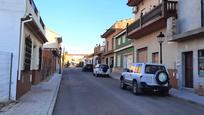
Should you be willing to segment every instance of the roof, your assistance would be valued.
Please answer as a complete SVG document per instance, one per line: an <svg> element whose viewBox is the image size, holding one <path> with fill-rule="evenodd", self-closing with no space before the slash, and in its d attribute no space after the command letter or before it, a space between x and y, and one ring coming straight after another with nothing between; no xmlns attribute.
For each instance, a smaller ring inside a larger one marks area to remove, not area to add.
<svg viewBox="0 0 204 115"><path fill-rule="evenodd" d="M131 17L130 19L125 19L117 21L108 29L107 28L106 32L104 32L101 36L102 38L106 38L110 35L112 34L117 30L122 30L126 28L127 24L132 23L134 21Z"/></svg>

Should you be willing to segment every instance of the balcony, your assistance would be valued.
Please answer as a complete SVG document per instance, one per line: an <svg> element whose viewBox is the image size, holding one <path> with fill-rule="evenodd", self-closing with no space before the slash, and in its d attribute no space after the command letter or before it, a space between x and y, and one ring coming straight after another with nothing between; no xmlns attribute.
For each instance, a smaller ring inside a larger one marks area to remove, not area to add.
<svg viewBox="0 0 204 115"><path fill-rule="evenodd" d="M38 16L38 10L33 0L29 0L30 4L32 7L36 15Z"/></svg>
<svg viewBox="0 0 204 115"><path fill-rule="evenodd" d="M33 8L30 8L34 11L34 15L35 14L37 18L35 18L39 20L37 21L39 21L41 26L42 26L43 29L45 29L45 25L42 19L39 14L39 12L33 0L29 0L30 6Z"/></svg>
<svg viewBox="0 0 204 115"><path fill-rule="evenodd" d="M177 17L177 2L175 1L170 1L164 0L162 4L159 5L152 10L146 14L142 16L137 20L127 27L127 37L131 39L132 38L140 37L152 32L158 29L160 29L164 27L166 27L166 19L170 17Z"/></svg>
<svg viewBox="0 0 204 115"><path fill-rule="evenodd" d="M132 6L132 7L137 5L143 0L128 0L127 6L128 4L128 6Z"/></svg>
<svg viewBox="0 0 204 115"><path fill-rule="evenodd" d="M45 25L41 17L40 18L40 23L43 29L45 29Z"/></svg>

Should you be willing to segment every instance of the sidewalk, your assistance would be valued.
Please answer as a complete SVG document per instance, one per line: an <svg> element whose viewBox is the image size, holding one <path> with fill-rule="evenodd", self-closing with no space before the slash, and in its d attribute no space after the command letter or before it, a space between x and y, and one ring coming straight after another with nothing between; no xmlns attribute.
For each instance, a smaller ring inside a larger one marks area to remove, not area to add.
<svg viewBox="0 0 204 115"><path fill-rule="evenodd" d="M195 93L190 91L184 90L171 89L169 93L170 93L170 95L175 97L181 99L194 103L201 104L199 105L204 105L204 96L200 96ZM113 73L115 72L111 73L111 77L115 79L120 80L121 73Z"/></svg>
<svg viewBox="0 0 204 115"><path fill-rule="evenodd" d="M20 99L18 104L5 107L1 110L0 115L52 115L52 114L56 100L58 91L59 89L61 79L61 75L57 74L56 74L47 82L41 82L40 84L33 86L32 87L31 91L30 91L26 94Z"/></svg>

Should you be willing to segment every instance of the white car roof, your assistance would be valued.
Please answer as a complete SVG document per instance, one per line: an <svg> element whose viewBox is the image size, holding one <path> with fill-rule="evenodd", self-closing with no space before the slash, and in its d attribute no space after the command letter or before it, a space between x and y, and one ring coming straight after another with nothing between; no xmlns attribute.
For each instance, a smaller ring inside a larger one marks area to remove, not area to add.
<svg viewBox="0 0 204 115"><path fill-rule="evenodd" d="M146 65L154 65L165 66L164 64L151 63L134 63L133 66L135 66L139 64Z"/></svg>

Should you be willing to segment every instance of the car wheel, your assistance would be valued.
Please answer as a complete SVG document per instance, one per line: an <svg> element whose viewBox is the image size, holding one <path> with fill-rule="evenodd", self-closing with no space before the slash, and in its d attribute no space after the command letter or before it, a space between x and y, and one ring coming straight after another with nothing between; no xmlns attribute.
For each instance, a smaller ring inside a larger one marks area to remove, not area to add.
<svg viewBox="0 0 204 115"><path fill-rule="evenodd" d="M120 88L122 89L126 89L127 88L126 84L125 84L123 79L121 79L120 82Z"/></svg>
<svg viewBox="0 0 204 115"><path fill-rule="evenodd" d="M96 77L99 77L99 74L96 74Z"/></svg>
<svg viewBox="0 0 204 115"><path fill-rule="evenodd" d="M138 85L136 81L133 81L132 88L132 90L133 94L138 95L140 93L139 90Z"/></svg>

